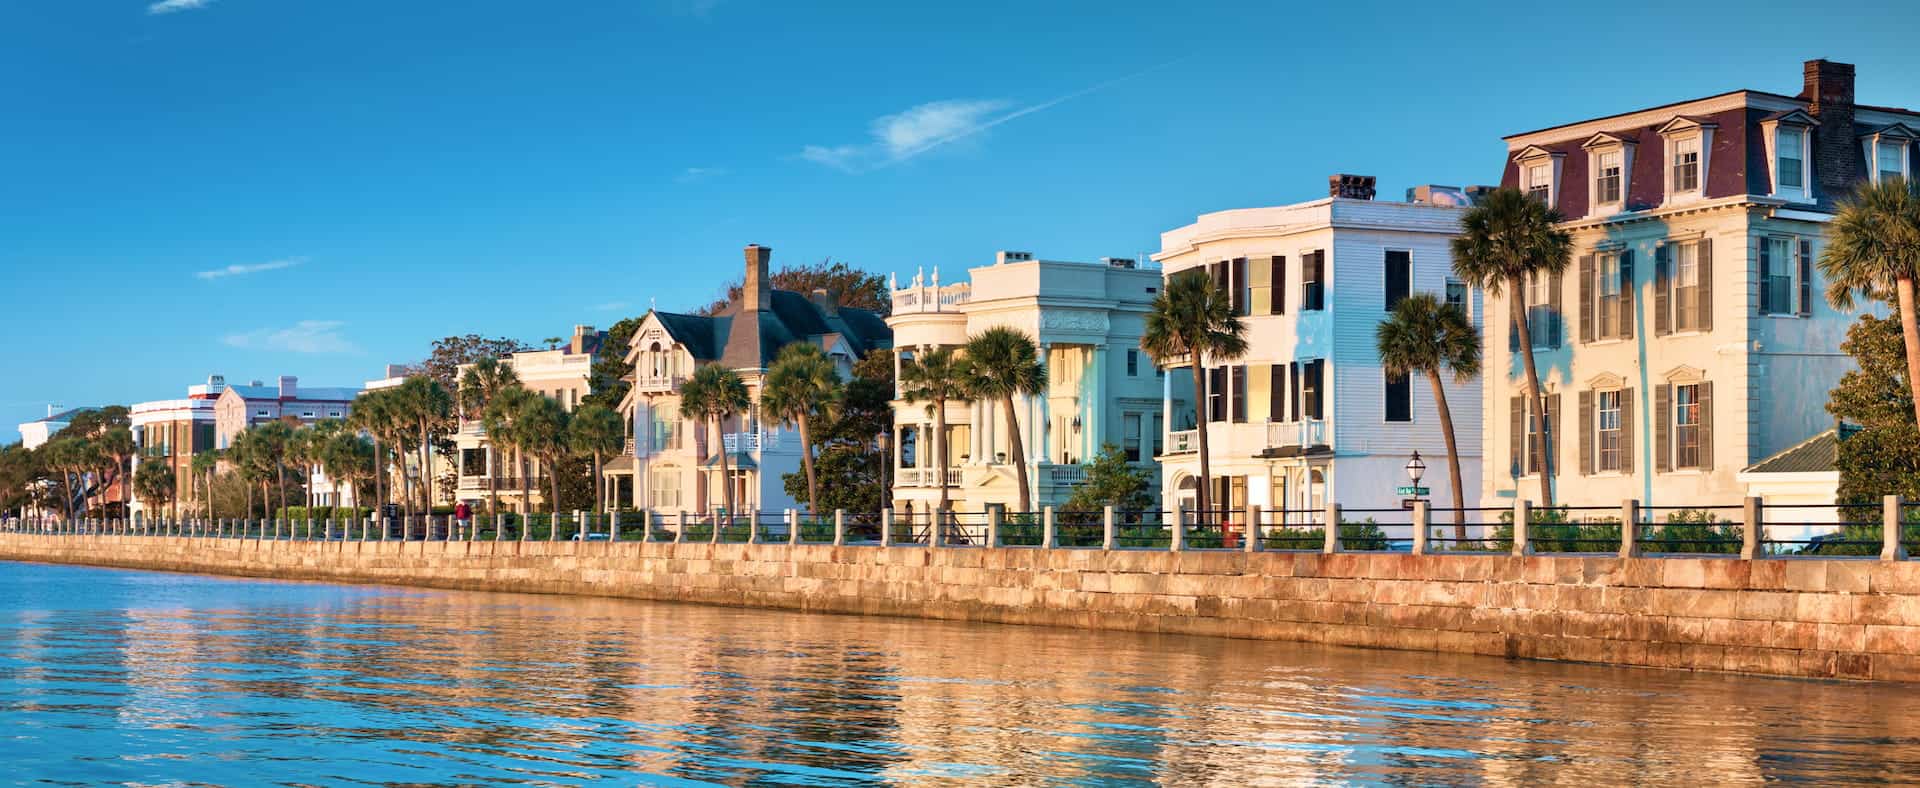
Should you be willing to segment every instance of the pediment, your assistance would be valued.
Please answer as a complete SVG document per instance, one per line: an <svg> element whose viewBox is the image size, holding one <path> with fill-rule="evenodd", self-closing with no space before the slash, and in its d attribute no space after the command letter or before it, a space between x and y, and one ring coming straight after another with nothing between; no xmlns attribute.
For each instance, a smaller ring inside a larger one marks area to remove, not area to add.
<svg viewBox="0 0 1920 788"><path fill-rule="evenodd" d="M1602 373L1589 378L1586 382L1586 388L1596 390L1606 390L1624 388L1625 380L1622 376L1611 373Z"/></svg>
<svg viewBox="0 0 1920 788"><path fill-rule="evenodd" d="M1517 162L1550 157L1564 157L1564 153L1555 151L1536 145L1529 145L1514 154L1513 160Z"/></svg>
<svg viewBox="0 0 1920 788"><path fill-rule="evenodd" d="M1762 119L1764 123L1774 123L1805 126L1818 126L1818 120L1804 110L1795 109L1775 113Z"/></svg>
<svg viewBox="0 0 1920 788"><path fill-rule="evenodd" d="M1638 140L1610 132L1600 132L1588 138L1581 147L1587 150L1591 150L1603 148L1635 145Z"/></svg>
<svg viewBox="0 0 1920 788"><path fill-rule="evenodd" d="M1657 128L1657 132L1662 135L1671 135L1706 129L1712 129L1717 128L1717 124L1705 118L1694 116L1679 115L1671 119Z"/></svg>
<svg viewBox="0 0 1920 788"><path fill-rule="evenodd" d="M1663 373L1662 378L1670 383L1692 383L1704 380L1705 374L1703 370L1687 365L1678 365Z"/></svg>
<svg viewBox="0 0 1920 788"><path fill-rule="evenodd" d="M1894 123L1863 135L1862 138L1882 138L1901 139L1911 141L1920 138L1920 132L1917 132L1912 128L1902 123Z"/></svg>

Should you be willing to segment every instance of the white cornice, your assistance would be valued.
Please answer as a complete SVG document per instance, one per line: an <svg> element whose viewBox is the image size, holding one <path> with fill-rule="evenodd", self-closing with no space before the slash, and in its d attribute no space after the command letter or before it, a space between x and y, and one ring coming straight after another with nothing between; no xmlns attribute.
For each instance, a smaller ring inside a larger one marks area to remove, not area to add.
<svg viewBox="0 0 1920 788"><path fill-rule="evenodd" d="M1707 115L1750 106L1759 106L1766 96L1748 91L1735 92L1679 104L1660 107L1529 132L1507 138L1509 149L1515 151L1531 145L1544 145L1588 138L1599 132L1635 128L1658 124L1678 115Z"/></svg>
<svg viewBox="0 0 1920 788"><path fill-rule="evenodd" d="M1754 195L1741 195L1638 211L1617 213L1602 217L1572 219L1561 224L1564 229L1579 231L1621 224L1642 222L1721 210L1759 206L1764 207L1775 207L1785 205L1787 201L1779 199Z"/></svg>

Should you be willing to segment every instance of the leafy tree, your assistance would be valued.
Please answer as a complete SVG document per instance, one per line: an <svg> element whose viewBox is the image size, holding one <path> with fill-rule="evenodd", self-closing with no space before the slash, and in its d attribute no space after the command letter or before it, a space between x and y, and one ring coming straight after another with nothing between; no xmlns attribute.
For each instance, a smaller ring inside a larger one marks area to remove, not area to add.
<svg viewBox="0 0 1920 788"><path fill-rule="evenodd" d="M837 407L814 430L814 443L818 448L815 468L820 500L818 513L839 509L870 513L883 509L887 496L886 470L891 460L885 449L885 441L893 432L893 351L876 348L854 364L851 377L842 388ZM797 500L809 495L806 474L802 472L783 474L783 486L789 496Z"/></svg>
<svg viewBox="0 0 1920 788"><path fill-rule="evenodd" d="M99 453L96 447L85 438L73 436L60 436L52 439L39 450L44 466L58 481L62 492L62 510L70 521L76 517L75 504L84 505L84 499L76 495L76 487L84 483L85 474L99 466Z"/></svg>
<svg viewBox="0 0 1920 788"><path fill-rule="evenodd" d="M1876 503L1886 494L1920 497L1920 431L1914 427L1912 394L1903 377L1908 364L1900 319L1861 315L1840 348L1855 359L1857 368L1845 374L1829 394L1828 411L1843 423L1836 461L1840 477L1838 501L1851 504Z"/></svg>
<svg viewBox="0 0 1920 788"><path fill-rule="evenodd" d="M0 446L0 512L12 511L17 514L29 503L33 486L44 474L40 461L33 451L27 449L19 442Z"/></svg>
<svg viewBox="0 0 1920 788"><path fill-rule="evenodd" d="M939 489L938 512L945 513L949 507L949 491L947 471L950 466L946 432L945 410L948 401L966 398L971 374L968 360L956 353L954 349L942 347L919 354L903 367L901 398L910 401L927 403L934 421L934 441Z"/></svg>
<svg viewBox="0 0 1920 788"><path fill-rule="evenodd" d="M164 508L170 503L175 505L173 520L178 521L178 513L176 495L176 476L169 462L157 459L139 465L134 475L134 486L140 499L156 507Z"/></svg>
<svg viewBox="0 0 1920 788"><path fill-rule="evenodd" d="M627 424L617 412L602 405L590 404L580 408L572 417L567 436L569 447L576 455L592 458L592 476L595 483L593 500L596 513L604 513L606 509L604 497L605 481L603 458L608 455L617 455L624 449L628 433Z"/></svg>
<svg viewBox="0 0 1920 788"><path fill-rule="evenodd" d="M784 268L772 274L769 279L774 288L807 294L817 289L825 289L838 305L872 311L884 317L890 315L891 299L886 280L878 274L853 268L845 263L835 262L829 258L815 264ZM722 296L706 306L695 310L694 314L710 316L718 313L743 294L743 280L735 280L726 287Z"/></svg>
<svg viewBox="0 0 1920 788"><path fill-rule="evenodd" d="M830 443L820 447L818 456L814 461L819 498L817 513L827 513L839 510L854 512L876 512L885 507L885 491L880 479L883 456L867 447L843 443ZM796 500L805 499L810 493L805 472L784 474L782 478L785 493Z"/></svg>
<svg viewBox="0 0 1920 788"><path fill-rule="evenodd" d="M560 511L559 464L569 454L568 431L570 415L558 402L547 397L535 395L523 400L514 418L513 430L520 448L537 459L547 471L553 494L548 502L554 511Z"/></svg>
<svg viewBox="0 0 1920 788"><path fill-rule="evenodd" d="M460 367L486 359L496 359L513 353L533 349L529 345L517 340L506 338L486 338L474 333L462 336L449 336L435 341L426 360L410 368L408 375L424 375L438 382L442 387L450 390L456 388Z"/></svg>
<svg viewBox="0 0 1920 788"><path fill-rule="evenodd" d="M1123 453L1117 446L1107 442L1090 462L1084 464L1086 480L1075 489L1063 508L1075 512L1099 512L1109 505L1122 512L1148 511L1154 507L1153 499L1148 493L1152 480L1150 471L1135 467L1127 462Z"/></svg>
<svg viewBox="0 0 1920 788"><path fill-rule="evenodd" d="M591 366L589 376L589 393L580 399L583 405L597 404L617 412L631 385L627 379L633 373L633 366L625 360L633 338L644 321L644 317L631 317L619 321L607 330Z"/></svg>
<svg viewBox="0 0 1920 788"><path fill-rule="evenodd" d="M381 519L385 520L384 506L390 498L400 499L388 489L392 453L406 441L407 426L396 397L396 389L389 388L365 392L357 398L348 418L348 426L363 432L371 437L375 460L374 489L374 506ZM407 504L410 514L411 502Z"/></svg>
<svg viewBox="0 0 1920 788"><path fill-rule="evenodd" d="M1210 512L1210 469L1208 421L1203 410L1206 402L1204 363L1230 361L1246 354L1245 324L1234 314L1228 293L1211 280L1203 269L1193 268L1169 276L1148 314L1140 346L1163 368L1185 360L1192 368L1196 434L1198 440L1199 470L1196 501L1200 512Z"/></svg>
<svg viewBox="0 0 1920 788"><path fill-rule="evenodd" d="M810 428L816 420L830 419L841 395L842 384L834 364L817 345L804 342L795 342L783 347L767 373L761 393L761 411L785 424L797 425L802 448L803 472L807 482L807 497L810 513L817 515L822 512L815 463L813 435Z"/></svg>
<svg viewBox="0 0 1920 788"><path fill-rule="evenodd" d="M214 478L222 458L222 451L210 449L194 455L189 468L198 491L197 495L205 508L204 515L210 518L214 516L212 491L214 483Z"/></svg>
<svg viewBox="0 0 1920 788"><path fill-rule="evenodd" d="M724 500L728 517L733 517L736 511L727 453L724 443L724 421L729 415L746 411L752 404L743 381L736 371L717 364L710 363L699 367L682 386L680 413L683 418L711 421L713 428L712 450L718 455Z"/></svg>
<svg viewBox="0 0 1920 788"><path fill-rule="evenodd" d="M1526 284L1530 276L1554 276L1565 270L1571 257L1572 236L1558 225L1565 218L1554 209L1514 188L1501 188L1483 198L1462 216L1462 233L1450 242L1455 275L1467 284L1495 296L1509 292L1519 318L1515 323L1529 393L1527 406L1534 422L1539 424L1535 449L1543 460L1540 478L1542 505L1553 507L1554 458L1548 448L1554 445L1550 435L1558 429L1545 418L1543 396L1527 314Z"/></svg>
<svg viewBox="0 0 1920 788"><path fill-rule="evenodd" d="M270 476L276 480L280 510L287 508L286 482L286 467L289 449L293 439L293 429L285 422L273 421L256 425L244 431L252 437L250 444L250 455L264 477Z"/></svg>
<svg viewBox="0 0 1920 788"><path fill-rule="evenodd" d="M1390 376L1409 376L1417 373L1424 374L1431 386L1447 451L1452 492L1455 503L1455 539L1466 540L1463 479L1452 418L1441 375L1443 370L1450 370L1457 381L1465 383L1480 375L1480 337L1464 311L1429 293L1417 293L1402 299L1376 330L1376 342L1383 370Z"/></svg>
<svg viewBox="0 0 1920 788"><path fill-rule="evenodd" d="M1829 238L1818 263L1829 284L1826 295L1830 303L1841 310L1851 310L1856 296L1892 302L1901 325L1907 398L1916 422L1920 422L1920 324L1916 317L1916 279L1920 279L1920 190L1906 179L1897 177L1861 185L1853 195L1842 200L1830 227Z"/></svg>
<svg viewBox="0 0 1920 788"><path fill-rule="evenodd" d="M988 329L969 338L965 348L969 373L965 386L972 397L996 401L1004 414L1009 442L1010 459L1016 470L1019 512L1032 512L1031 493L1023 438L1014 404L1014 396L1035 396L1045 392L1047 385L1033 338L1018 328L1002 326Z"/></svg>

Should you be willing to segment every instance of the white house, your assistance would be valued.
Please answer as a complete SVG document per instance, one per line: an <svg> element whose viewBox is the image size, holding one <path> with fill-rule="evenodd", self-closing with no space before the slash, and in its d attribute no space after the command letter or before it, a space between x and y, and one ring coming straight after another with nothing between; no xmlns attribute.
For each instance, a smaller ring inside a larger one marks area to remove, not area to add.
<svg viewBox="0 0 1920 788"><path fill-rule="evenodd" d="M514 458L495 449L486 437L482 414L461 412L456 436L458 479L455 495L458 499L476 503L497 494L503 506L517 512L540 511L545 504L551 484L541 463L528 457L525 467L531 477L525 486L531 494L530 500L522 500L522 485ZM514 371L525 389L558 402L563 410L572 413L591 390L591 368L605 334L587 325L575 325L567 345L547 350L520 351L499 358L500 363ZM459 371L463 376L468 366L463 365Z"/></svg>
<svg viewBox="0 0 1920 788"><path fill-rule="evenodd" d="M931 348L962 346L969 336L998 325L1017 328L1036 341L1048 384L1044 395L1015 397L1014 408L1026 457L1032 507L1063 504L1084 477L1083 464L1108 443L1120 449L1128 461L1150 469L1162 435L1161 373L1138 347L1146 315L1160 284L1160 274L1129 259L1108 258L1096 263L1037 260L1030 253L1001 251L993 265L971 268L969 281L941 285L937 268L930 282L918 273L907 287L892 286L892 316L896 367ZM1018 488L1005 415L997 401L949 401L946 408L949 473L939 473L929 402L900 400L896 390L892 508L905 513L930 511L938 505L941 482L947 482L950 511L980 511L989 506L1018 507Z"/></svg>
<svg viewBox="0 0 1920 788"><path fill-rule="evenodd" d="M1443 188L1418 189L1419 202L1377 202L1371 176L1333 176L1328 198L1286 206L1231 210L1201 215L1195 223L1162 233L1162 250L1154 256L1168 278L1195 269L1206 271L1247 325L1248 354L1233 360L1201 359L1212 478L1210 506L1240 511L1251 503L1270 509L1319 510L1331 499L1349 508L1398 508L1407 463L1416 450L1432 470L1426 479L1434 506L1477 505L1480 482L1480 383L1458 383L1448 374L1444 384L1463 467L1465 502L1455 502L1448 481L1445 443L1428 380L1388 377L1379 366L1374 332L1396 302L1412 292L1431 292L1463 307L1478 326L1481 312L1476 293L1453 279L1449 242L1458 232L1463 194ZM1189 511L1197 505L1198 447L1191 362L1179 364L1166 375L1163 407L1168 434L1160 458L1168 503Z"/></svg>

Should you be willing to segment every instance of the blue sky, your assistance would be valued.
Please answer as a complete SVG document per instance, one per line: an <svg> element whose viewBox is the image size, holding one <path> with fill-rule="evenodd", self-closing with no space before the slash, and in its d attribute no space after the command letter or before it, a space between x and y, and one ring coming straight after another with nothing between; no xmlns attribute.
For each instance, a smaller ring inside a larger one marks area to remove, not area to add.
<svg viewBox="0 0 1920 788"><path fill-rule="evenodd" d="M937 265L952 273L1010 247L1066 260L1153 252L1159 233L1207 211L1316 198L1332 172L1375 174L1388 197L1418 183L1486 183L1498 177L1502 134L1738 88L1797 93L1802 59L1824 57L1857 63L1863 102L1920 107L1920 51L1910 45L1920 9L1910 2L1744 5L1737 14L1715 4L1485 5L1469 13L1446 3L1049 3L1013 2L828 4L739 0L421 0L0 0L0 326L0 426L39 416L45 406L169 399L212 372L237 380L293 374L312 385L353 385L421 355L436 336L472 332L534 340L660 308L683 309L706 300L740 268L740 248L751 241L775 247L775 264L833 258L885 273Z"/></svg>

